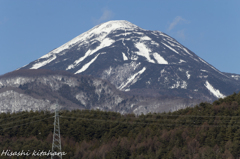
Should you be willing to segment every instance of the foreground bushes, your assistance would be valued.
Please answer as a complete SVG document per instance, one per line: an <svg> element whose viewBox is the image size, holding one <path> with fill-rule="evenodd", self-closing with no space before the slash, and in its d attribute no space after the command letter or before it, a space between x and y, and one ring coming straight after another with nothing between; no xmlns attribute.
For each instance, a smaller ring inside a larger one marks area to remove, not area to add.
<svg viewBox="0 0 240 159"><path fill-rule="evenodd" d="M177 158L175 159L184 158L220 158L240 158L240 130L239 126L240 102L240 94L235 94L214 102L213 104L206 103L202 103L193 108L189 108L170 113L158 113L136 116L132 114L122 115L112 112L91 111L87 110L63 111L60 114L60 119L62 143L62 150L68 154L63 158L90 158L95 159L130 158ZM14 114L0 114L0 151L8 149L14 151L51 150L53 123L53 114L49 112L23 112ZM7 158L5 155L0 158ZM27 158L25 155L21 158ZM44 158L51 158L46 156Z"/></svg>

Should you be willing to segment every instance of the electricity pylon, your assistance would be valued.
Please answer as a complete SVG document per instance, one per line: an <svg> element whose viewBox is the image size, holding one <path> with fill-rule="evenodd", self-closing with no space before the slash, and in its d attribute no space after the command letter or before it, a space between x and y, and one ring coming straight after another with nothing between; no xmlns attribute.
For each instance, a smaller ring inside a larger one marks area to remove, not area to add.
<svg viewBox="0 0 240 159"><path fill-rule="evenodd" d="M61 142L60 131L59 116L59 106L57 101L55 111L54 126L53 140L52 145L52 153L56 152L60 152L61 154ZM51 156L51 159L54 159L58 158L62 159L62 155L54 155L56 156Z"/></svg>

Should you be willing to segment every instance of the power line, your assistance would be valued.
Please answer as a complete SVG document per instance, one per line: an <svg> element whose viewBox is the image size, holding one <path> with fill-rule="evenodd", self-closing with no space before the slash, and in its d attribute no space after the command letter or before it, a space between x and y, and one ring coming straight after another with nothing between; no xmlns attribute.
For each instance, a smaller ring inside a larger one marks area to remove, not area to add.
<svg viewBox="0 0 240 159"><path fill-rule="evenodd" d="M20 120L19 120L9 123L1 125L0 126L7 125L14 123L20 122L26 120L33 119L31 118L36 118L41 116L45 116L49 114L44 114L46 115L41 115L28 118Z"/></svg>
<svg viewBox="0 0 240 159"><path fill-rule="evenodd" d="M231 126L227 125L204 125L201 123L200 123L201 125L197 125L194 123L181 123L183 124L175 123L148 123L141 121L134 121L136 122L128 121L129 122L123 121L117 121L107 120L107 122L112 122L116 123L116 122L120 123L131 124L145 124L152 125L167 126L165 125L172 126L187 126L202 127L240 127L240 125ZM77 117L79 118L73 117L59 116L62 118L74 118L76 119L91 120L105 122L106 122L106 120L100 119L93 119L85 118Z"/></svg>
<svg viewBox="0 0 240 159"><path fill-rule="evenodd" d="M151 116L156 117L165 117L163 116L172 117L196 117L200 118L200 117L202 118L207 117L214 118L218 117L233 118L240 118L240 116L223 116L225 115L221 116L215 116L211 115L207 116L199 115L173 115L169 114L171 115L167 114L151 114ZM99 113L97 114L98 113L93 114L93 112L86 112L90 114L97 115L99 115ZM103 116L110 116L112 115L102 114L100 115ZM81 112L78 114L85 114L83 115L87 114L85 112ZM123 115L119 114L119 117L125 117L125 115ZM141 115L137 116L134 117L138 118L141 118ZM147 114L143 116L148 116L148 114ZM126 116L128 115L130 114L126 114Z"/></svg>
<svg viewBox="0 0 240 159"><path fill-rule="evenodd" d="M143 118L131 117L118 116L120 117L111 116L103 114L102 115L96 116L94 117L101 117L103 116L111 118L112 117L116 119L116 120L119 119L123 119L121 120L128 119L141 120L152 121L167 120L177 120L192 121L206 121L213 120L213 118L211 119L198 119L200 118L192 119L187 119L187 120L184 118L177 118L173 119L167 118L156 118L156 116L152 118L150 116L149 118L147 117ZM215 118L215 120L218 120L223 122L223 121L227 123L230 122L237 121L237 123L240 123L238 120L239 119L221 119ZM195 116L198 117L208 117L206 116ZM78 117L68 117L71 118L80 118ZM88 116L88 118L93 118L90 116ZM168 117L172 117L171 115L169 116L165 116ZM180 116L183 117L189 117L187 116ZM67 117L65 116L60 116L63 117ZM87 114L82 114L85 115ZM162 117L164 117L163 115ZM174 117L176 117L175 115ZM192 115L191 117L193 117ZM107 120L106 118L105 120Z"/></svg>
<svg viewBox="0 0 240 159"><path fill-rule="evenodd" d="M28 113L27 111L26 113L18 115L12 117L6 118L1 119L0 117L0 120L2 120L14 118L21 116L27 115ZM12 113L11 115L13 115Z"/></svg>
<svg viewBox="0 0 240 159"><path fill-rule="evenodd" d="M52 118L54 117L49 117L47 118L46 118L35 121L30 122L23 124L12 126L14 127L1 128L0 129L8 129L20 126L25 125L36 122L41 121L47 119Z"/></svg>

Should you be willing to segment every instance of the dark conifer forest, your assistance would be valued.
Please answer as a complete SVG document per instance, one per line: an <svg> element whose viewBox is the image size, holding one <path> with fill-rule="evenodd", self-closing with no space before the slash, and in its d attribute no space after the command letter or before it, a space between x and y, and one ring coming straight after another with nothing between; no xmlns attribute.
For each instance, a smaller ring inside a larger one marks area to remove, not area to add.
<svg viewBox="0 0 240 159"><path fill-rule="evenodd" d="M136 116L133 114L122 115L114 112L106 112L95 110L88 110L60 111L60 122L62 150L68 154L62 157L65 159L163 159L222 159L235 159L240 158L240 93L235 93L225 98L218 100L212 103L201 103L195 107L183 109L175 112L158 113ZM46 111L36 112L7 113L0 113L0 153L7 150L12 151L19 151L31 152L40 150L47 151L51 150L52 145L54 113ZM0 159L16 158L20 159L27 158L52 158L49 156L36 157L32 156L21 156L9 157L1 154Z"/></svg>

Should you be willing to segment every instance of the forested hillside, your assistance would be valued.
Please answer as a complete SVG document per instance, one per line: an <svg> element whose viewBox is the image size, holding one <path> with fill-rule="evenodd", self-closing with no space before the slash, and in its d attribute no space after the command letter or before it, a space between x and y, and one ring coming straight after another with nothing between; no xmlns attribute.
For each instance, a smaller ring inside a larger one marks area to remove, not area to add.
<svg viewBox="0 0 240 159"><path fill-rule="evenodd" d="M212 104L206 103L202 103L193 108L189 108L170 113L158 113L136 116L134 114L122 115L118 113L87 110L60 111L60 120L62 143L62 150L68 154L62 158L67 158L111 159L115 158L120 159L131 159L136 158L140 159L169 158L175 159L186 158L193 159L208 158L224 158L240 158L240 153L240 93L234 94L223 99L219 99ZM41 111L42 112L25 112L9 114L4 113L0 114L0 153L4 150L32 152L34 150L42 150L46 151L51 150L53 126L53 113ZM27 158L31 158L28 156L19 156L18 159ZM2 154L1 159L9 158ZM50 156L44 156L43 158L50 158Z"/></svg>

